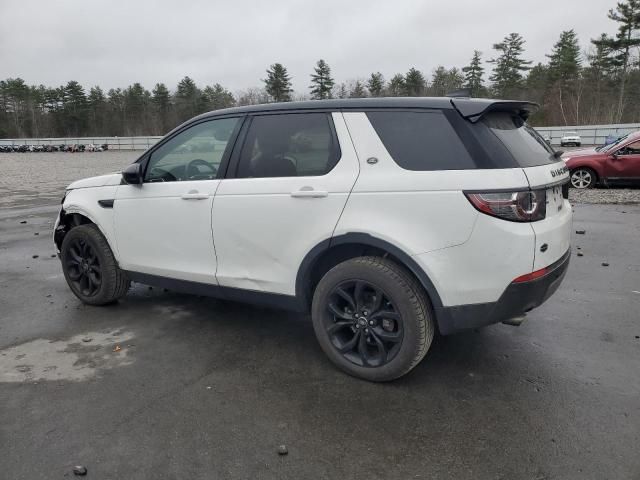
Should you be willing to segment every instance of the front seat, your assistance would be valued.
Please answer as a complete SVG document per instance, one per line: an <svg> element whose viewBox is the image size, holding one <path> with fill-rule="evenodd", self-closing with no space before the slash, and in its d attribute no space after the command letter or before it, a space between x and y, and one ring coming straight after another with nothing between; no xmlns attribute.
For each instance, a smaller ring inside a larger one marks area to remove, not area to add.
<svg viewBox="0 0 640 480"><path fill-rule="evenodd" d="M283 135L265 136L258 138L258 144L260 153L251 160L250 177L284 177L297 176L297 171L295 166L291 160L284 156L289 147L287 138Z"/></svg>

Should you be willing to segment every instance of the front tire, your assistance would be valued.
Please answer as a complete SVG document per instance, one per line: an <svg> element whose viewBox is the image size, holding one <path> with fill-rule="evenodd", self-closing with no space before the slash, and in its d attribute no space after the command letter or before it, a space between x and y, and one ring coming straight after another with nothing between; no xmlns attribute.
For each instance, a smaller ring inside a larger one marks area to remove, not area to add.
<svg viewBox="0 0 640 480"><path fill-rule="evenodd" d="M424 290L408 272L394 262L380 257L358 257L339 264L333 268L320 280L314 293L312 308L312 319L316 336L324 352L337 367L355 377L378 382L394 380L406 374L423 359L433 340L434 328L431 305Z"/></svg>
<svg viewBox="0 0 640 480"><path fill-rule="evenodd" d="M597 179L597 175L594 170L584 167L580 167L571 171L570 176L571 185L575 188L580 189L585 189L592 188L595 186Z"/></svg>
<svg viewBox="0 0 640 480"><path fill-rule="evenodd" d="M116 301L125 295L130 286L130 282L126 275L119 267L106 239L94 224L86 224L72 228L64 238L61 248L61 256L62 266L65 278L72 292L84 303L91 305L105 305Z"/></svg>

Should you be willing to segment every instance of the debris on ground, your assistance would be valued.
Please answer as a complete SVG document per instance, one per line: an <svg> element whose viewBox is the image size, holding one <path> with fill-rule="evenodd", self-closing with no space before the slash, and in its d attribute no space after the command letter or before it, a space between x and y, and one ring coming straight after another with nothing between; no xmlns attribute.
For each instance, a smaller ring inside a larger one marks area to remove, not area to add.
<svg viewBox="0 0 640 480"><path fill-rule="evenodd" d="M116 345L113 350L113 352L119 352L121 349L122 348L118 345Z"/></svg>
<svg viewBox="0 0 640 480"><path fill-rule="evenodd" d="M20 220L20 224L25 224L28 222L25 220L21 221Z"/></svg>
<svg viewBox="0 0 640 480"><path fill-rule="evenodd" d="M34 232L34 236L38 236L39 234L39 232Z"/></svg>
<svg viewBox="0 0 640 480"><path fill-rule="evenodd" d="M82 466L75 466L74 465L73 470L74 475L79 476L84 476L87 474L87 470L86 467Z"/></svg>
<svg viewBox="0 0 640 480"><path fill-rule="evenodd" d="M606 267L609 266L609 263L605 262L602 262L602 266Z"/></svg>
<svg viewBox="0 0 640 480"><path fill-rule="evenodd" d="M586 232L586 230L576 230L576 232L574 233L579 234L585 234Z"/></svg>
<svg viewBox="0 0 640 480"><path fill-rule="evenodd" d="M51 258L55 258L56 256L56 254L52 254L51 257Z"/></svg>
<svg viewBox="0 0 640 480"><path fill-rule="evenodd" d="M579 257L581 257L585 255L581 252L578 252L577 255Z"/></svg>
<svg viewBox="0 0 640 480"><path fill-rule="evenodd" d="M287 445L280 445L278 448L278 454L282 456L288 454L288 450L286 446Z"/></svg>
<svg viewBox="0 0 640 480"><path fill-rule="evenodd" d="M40 256L38 255L32 255L33 260L34 259L36 259Z"/></svg>
<svg viewBox="0 0 640 480"><path fill-rule="evenodd" d="M88 343L92 341L93 339L90 337L85 337L81 340L85 343Z"/></svg>

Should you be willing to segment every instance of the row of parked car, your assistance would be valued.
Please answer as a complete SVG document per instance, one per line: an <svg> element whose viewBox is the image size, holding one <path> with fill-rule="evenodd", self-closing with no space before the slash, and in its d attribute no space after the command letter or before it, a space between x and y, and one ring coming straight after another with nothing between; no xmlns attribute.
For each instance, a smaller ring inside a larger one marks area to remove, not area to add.
<svg viewBox="0 0 640 480"><path fill-rule="evenodd" d="M68 144L52 145L28 145L0 145L0 153L12 153L17 152L21 153L32 152L83 152L87 151L91 152L104 151L108 150L108 144L97 145L91 144L87 145L81 144L74 144L66 145Z"/></svg>

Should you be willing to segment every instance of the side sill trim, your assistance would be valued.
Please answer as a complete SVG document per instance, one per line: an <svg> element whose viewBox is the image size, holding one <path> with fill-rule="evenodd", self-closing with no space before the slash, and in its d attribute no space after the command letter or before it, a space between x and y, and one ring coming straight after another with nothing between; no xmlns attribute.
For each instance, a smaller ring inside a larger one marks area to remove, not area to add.
<svg viewBox="0 0 640 480"><path fill-rule="evenodd" d="M287 310L303 313L307 313L308 309L294 296L250 290L241 289L197 282L182 280L130 271L125 271L128 278L132 281L158 287L166 288L173 291L190 294L212 297L222 299Z"/></svg>

